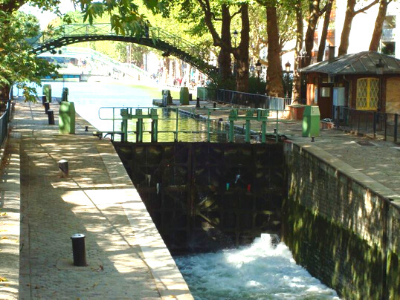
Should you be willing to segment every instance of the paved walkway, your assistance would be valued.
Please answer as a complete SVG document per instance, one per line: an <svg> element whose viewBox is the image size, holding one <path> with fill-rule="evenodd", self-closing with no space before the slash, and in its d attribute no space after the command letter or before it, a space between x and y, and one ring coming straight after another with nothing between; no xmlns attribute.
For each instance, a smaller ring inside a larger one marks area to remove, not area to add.
<svg viewBox="0 0 400 300"><path fill-rule="evenodd" d="M59 135L57 125L48 125L48 119L41 104L33 104L17 101L14 117L11 123L11 133L4 156L0 186L1 211L0 216L0 271L0 299L189 299L193 299L186 284L164 244L131 182L111 143L92 136L93 127L86 131L87 122L77 116L76 135ZM72 242L70 238L75 233L85 234L87 267L73 267ZM67 159L69 164L69 176L64 176L58 168L58 162L62 159ZM57 122L58 105L52 104Z"/></svg>

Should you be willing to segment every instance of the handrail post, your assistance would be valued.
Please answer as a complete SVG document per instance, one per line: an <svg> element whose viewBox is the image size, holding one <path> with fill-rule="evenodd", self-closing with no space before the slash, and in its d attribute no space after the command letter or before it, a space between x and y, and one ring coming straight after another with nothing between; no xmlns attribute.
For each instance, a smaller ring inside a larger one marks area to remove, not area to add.
<svg viewBox="0 0 400 300"><path fill-rule="evenodd" d="M276 128L275 141L278 142L278 135L279 129L278 131L279 122L278 111L276 111Z"/></svg>
<svg viewBox="0 0 400 300"><path fill-rule="evenodd" d="M178 121L179 123L178 118L179 115L178 108L176 108L176 125L175 138L175 142L179 141L178 140L178 130L179 126Z"/></svg>
<svg viewBox="0 0 400 300"><path fill-rule="evenodd" d="M263 144L266 143L266 122L264 119L262 122L262 142Z"/></svg>
<svg viewBox="0 0 400 300"><path fill-rule="evenodd" d="M394 117L394 143L397 143L398 126L398 114L395 114Z"/></svg>
<svg viewBox="0 0 400 300"><path fill-rule="evenodd" d="M210 142L210 117L211 113L210 109L208 109L208 113L207 124L207 141Z"/></svg>
<svg viewBox="0 0 400 300"><path fill-rule="evenodd" d="M248 143L250 143L250 121L248 118L246 121L245 139L245 142Z"/></svg>

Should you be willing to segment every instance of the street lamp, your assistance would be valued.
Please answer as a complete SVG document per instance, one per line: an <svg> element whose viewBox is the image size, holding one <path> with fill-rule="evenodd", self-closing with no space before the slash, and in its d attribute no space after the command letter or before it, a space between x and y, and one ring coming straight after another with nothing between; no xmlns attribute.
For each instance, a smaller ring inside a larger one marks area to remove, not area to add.
<svg viewBox="0 0 400 300"><path fill-rule="evenodd" d="M256 64L255 64L258 77L258 85L257 90L259 89L260 85L260 75L262 67L260 60L258 60ZM257 92L258 94L258 91Z"/></svg>
<svg viewBox="0 0 400 300"><path fill-rule="evenodd" d="M286 96L284 97L289 98L289 83L290 79L289 77L291 65L289 61L285 64L286 81Z"/></svg>
<svg viewBox="0 0 400 300"><path fill-rule="evenodd" d="M259 59L256 64L254 65L256 65L256 69L258 76L258 81L260 81L261 66L261 63Z"/></svg>
<svg viewBox="0 0 400 300"><path fill-rule="evenodd" d="M238 37L238 32L239 31L235 30L234 29L233 36L235 43L235 49L236 47L236 41Z"/></svg>

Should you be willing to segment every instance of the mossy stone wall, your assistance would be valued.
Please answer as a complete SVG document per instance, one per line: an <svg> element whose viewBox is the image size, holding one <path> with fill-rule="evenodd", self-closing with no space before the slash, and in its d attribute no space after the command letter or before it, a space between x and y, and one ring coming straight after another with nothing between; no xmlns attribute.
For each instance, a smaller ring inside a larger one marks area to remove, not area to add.
<svg viewBox="0 0 400 300"><path fill-rule="evenodd" d="M303 266L314 276L337 291L339 295L346 299L400 299L398 253L399 249L399 206L386 197L376 191L370 189L367 184L357 181L353 173L343 169L341 165L336 165L309 149L287 142L284 147L286 166L287 166L288 196L283 204L282 213L283 226L282 231L282 238L291 250L297 263Z"/></svg>

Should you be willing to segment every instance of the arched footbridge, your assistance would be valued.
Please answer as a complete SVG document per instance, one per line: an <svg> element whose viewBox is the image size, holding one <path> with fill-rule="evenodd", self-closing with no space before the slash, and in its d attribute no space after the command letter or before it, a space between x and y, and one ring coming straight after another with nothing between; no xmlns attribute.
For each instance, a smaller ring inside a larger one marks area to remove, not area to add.
<svg viewBox="0 0 400 300"><path fill-rule="evenodd" d="M86 24L70 24L55 28L51 33L45 32L34 38L27 40L33 47L34 54L40 54L44 52L51 51L66 45L89 41L97 41L108 40L134 43L150 47L163 51L165 56L172 55L190 64L211 77L217 73L216 67L205 62L201 56L201 50L195 45L179 37L169 33L157 27L150 27L145 29L143 35L139 36L119 35L115 33L110 24L96 24L92 25Z"/></svg>

